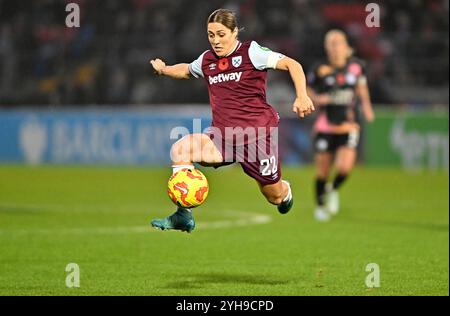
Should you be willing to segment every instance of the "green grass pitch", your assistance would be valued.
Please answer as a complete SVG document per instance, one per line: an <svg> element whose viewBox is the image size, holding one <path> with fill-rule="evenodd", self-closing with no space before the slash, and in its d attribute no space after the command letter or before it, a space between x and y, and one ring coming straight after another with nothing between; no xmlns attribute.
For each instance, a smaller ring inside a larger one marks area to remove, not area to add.
<svg viewBox="0 0 450 316"><path fill-rule="evenodd" d="M171 169L107 167L27 167L3 165L0 169L0 295L289 295L449 295L449 178L446 172L424 172L410 173L398 170L358 167L341 190L341 212L328 223L316 223L312 216L314 171L312 167L283 169L284 177L292 182L295 201L294 208L288 215L279 215L275 207L265 202L255 183L236 166L217 170L202 168L210 181L210 193L206 203L194 211L198 227L190 234L174 231L164 232L151 229L148 224L152 218L166 216L175 210L166 193L166 185ZM74 262L80 267L80 288L66 287L66 265ZM376 263L380 270L380 287L368 288L365 281L371 272L365 270L368 263Z"/></svg>

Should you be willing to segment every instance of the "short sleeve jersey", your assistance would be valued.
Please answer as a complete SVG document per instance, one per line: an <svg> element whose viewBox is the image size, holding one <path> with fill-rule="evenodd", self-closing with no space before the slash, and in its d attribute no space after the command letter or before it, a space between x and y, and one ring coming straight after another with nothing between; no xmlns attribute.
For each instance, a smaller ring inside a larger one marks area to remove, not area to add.
<svg viewBox="0 0 450 316"><path fill-rule="evenodd" d="M225 127L233 128L240 127L244 129L248 127L262 127L269 128L278 126L279 117L277 112L266 102L266 90L267 70L276 68L278 61L282 59L284 55L272 51L253 42L238 42L236 47L232 53L225 57L219 57L211 50L206 51L189 65L190 73L196 78L204 78L208 87L209 96L212 113L212 126L218 128L225 136Z"/></svg>

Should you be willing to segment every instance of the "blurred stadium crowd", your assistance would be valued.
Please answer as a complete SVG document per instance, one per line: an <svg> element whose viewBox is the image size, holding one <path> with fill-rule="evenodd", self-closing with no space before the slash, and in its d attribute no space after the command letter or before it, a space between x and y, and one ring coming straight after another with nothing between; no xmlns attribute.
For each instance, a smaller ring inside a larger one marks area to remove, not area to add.
<svg viewBox="0 0 450 316"><path fill-rule="evenodd" d="M208 48L206 33L206 17L216 8L223 7L235 10L244 29L240 36L242 40L251 39L299 60L307 69L323 56L323 36L328 29L338 26L347 32L358 56L367 61L367 69L372 96L374 103L448 104L448 57L449 53L448 20L448 0L339 1L287 0L237 0L233 1L189 0L40 0L36 1L18 0L0 0L0 106L25 105L63 105L100 104L109 105L175 103L208 103L208 95L202 81L181 85L167 78L155 78L148 63L150 58L162 57L169 63L190 62ZM368 2L379 3L381 10L381 28L368 28L365 24L366 15L365 7ZM64 9L69 1L79 4L81 11L81 28L68 28L65 24L67 13ZM275 77L281 80L288 86L288 77ZM279 93L283 95L283 84L277 84Z"/></svg>

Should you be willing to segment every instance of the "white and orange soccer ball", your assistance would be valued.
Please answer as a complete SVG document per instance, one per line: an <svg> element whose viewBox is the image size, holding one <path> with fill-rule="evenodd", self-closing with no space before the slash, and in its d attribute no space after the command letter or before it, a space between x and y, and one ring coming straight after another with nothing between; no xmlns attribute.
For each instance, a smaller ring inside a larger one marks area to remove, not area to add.
<svg viewBox="0 0 450 316"><path fill-rule="evenodd" d="M194 208L204 203L208 195L209 188L207 179L203 173L196 169L182 169L171 176L168 182L168 194L171 200L178 206L186 208Z"/></svg>

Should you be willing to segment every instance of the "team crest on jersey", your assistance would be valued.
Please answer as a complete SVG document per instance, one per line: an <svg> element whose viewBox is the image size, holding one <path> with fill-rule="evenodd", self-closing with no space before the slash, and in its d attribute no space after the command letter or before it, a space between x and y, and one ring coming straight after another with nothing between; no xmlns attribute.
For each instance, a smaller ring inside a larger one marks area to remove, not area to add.
<svg viewBox="0 0 450 316"><path fill-rule="evenodd" d="M235 68L239 67L242 63L242 56L236 56L238 57L233 57L232 60L232 64Z"/></svg>

